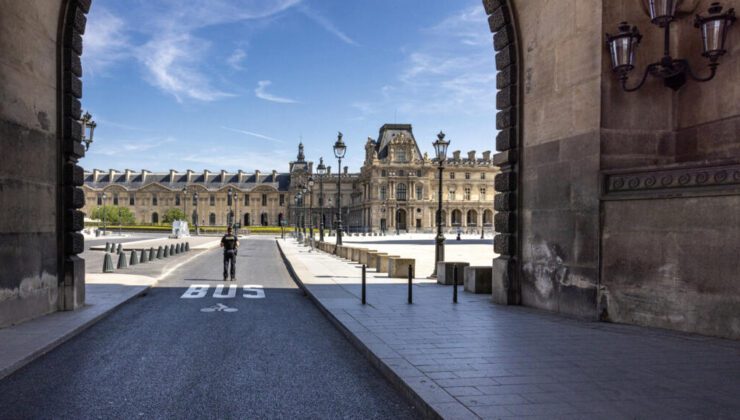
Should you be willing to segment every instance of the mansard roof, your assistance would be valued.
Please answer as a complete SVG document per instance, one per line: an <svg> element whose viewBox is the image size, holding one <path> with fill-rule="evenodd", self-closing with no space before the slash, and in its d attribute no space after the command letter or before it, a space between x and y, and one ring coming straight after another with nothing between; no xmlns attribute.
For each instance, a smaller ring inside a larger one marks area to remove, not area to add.
<svg viewBox="0 0 740 420"><path fill-rule="evenodd" d="M179 172L171 173L145 172L130 173L128 183L126 179L126 173L116 171L111 179L111 172L98 172L96 181L94 172L84 172L84 185L94 189L102 189L112 185L118 185L130 190L136 190L150 185L155 184L174 191L180 190L189 185L199 185L213 191L219 190L227 185L244 190L250 190L262 186L269 186L281 191L288 191L290 184L290 173L277 173L273 176L272 172L259 174L259 180L256 173L242 173L242 182L239 182L239 173L191 173L191 182L187 182L188 174Z"/></svg>
<svg viewBox="0 0 740 420"><path fill-rule="evenodd" d="M392 139L399 135L403 134L413 141L417 151L418 156L422 156L412 131L412 124L384 124L380 129L377 141L376 142L376 150L378 154L378 158L383 159L388 156L388 145Z"/></svg>

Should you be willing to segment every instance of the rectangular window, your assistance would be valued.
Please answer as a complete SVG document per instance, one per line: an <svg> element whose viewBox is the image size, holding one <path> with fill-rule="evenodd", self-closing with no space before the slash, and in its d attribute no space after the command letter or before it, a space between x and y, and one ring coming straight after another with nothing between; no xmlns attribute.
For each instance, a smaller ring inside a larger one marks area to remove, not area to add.
<svg viewBox="0 0 740 420"><path fill-rule="evenodd" d="M417 170L416 172L416 176L419 177L423 176L422 175L422 171L421 170Z"/></svg>
<svg viewBox="0 0 740 420"><path fill-rule="evenodd" d="M102 206L103 201L102 200L102 195L99 194L97 197L97 204L98 206Z"/></svg>
<svg viewBox="0 0 740 420"><path fill-rule="evenodd" d="M118 206L119 202L118 198L118 194L114 194L113 199L113 204L114 206Z"/></svg>
<svg viewBox="0 0 740 420"><path fill-rule="evenodd" d="M152 204L153 206L157 206L158 204L158 197L155 195L153 195L152 198Z"/></svg>
<svg viewBox="0 0 740 420"><path fill-rule="evenodd" d="M485 174L486 176L485 172L481 172L480 177L480 179L484 179L486 178Z"/></svg>
<svg viewBox="0 0 740 420"><path fill-rule="evenodd" d="M195 194L194 194L192 198L192 204L193 206L197 206L198 204L198 200Z"/></svg>
<svg viewBox="0 0 740 420"><path fill-rule="evenodd" d="M135 196L132 194L130 194L129 197L129 204L130 206L134 206L135 204Z"/></svg>
<svg viewBox="0 0 740 420"><path fill-rule="evenodd" d="M209 205L211 206L215 206L215 197L212 193L209 197Z"/></svg>
<svg viewBox="0 0 740 420"><path fill-rule="evenodd" d="M403 170L399 170L399 176L401 177L405 176L405 171Z"/></svg>
<svg viewBox="0 0 740 420"><path fill-rule="evenodd" d="M179 194L176 194L175 199L175 206L180 206L181 204L181 198Z"/></svg>
<svg viewBox="0 0 740 420"><path fill-rule="evenodd" d="M469 201L471 198L471 189L469 188L465 188L464 191L464 200Z"/></svg>
<svg viewBox="0 0 740 420"><path fill-rule="evenodd" d="M387 175L387 174L386 170L381 170L381 177L386 177Z"/></svg>
<svg viewBox="0 0 740 420"><path fill-rule="evenodd" d="M465 179L468 180L470 179L471 175L469 172L466 172L465 175Z"/></svg>
<svg viewBox="0 0 740 420"><path fill-rule="evenodd" d="M450 172L450 179L455 179L455 174L454 172Z"/></svg>
<svg viewBox="0 0 740 420"><path fill-rule="evenodd" d="M405 150L401 149L399 150L397 150L397 161L401 162L405 162L406 160L406 154Z"/></svg>
<svg viewBox="0 0 740 420"><path fill-rule="evenodd" d="M249 206L250 204L250 199L249 194L245 194L244 197L244 204L245 206Z"/></svg>
<svg viewBox="0 0 740 420"><path fill-rule="evenodd" d="M262 194L262 206L267 206L267 194Z"/></svg>
<svg viewBox="0 0 740 420"><path fill-rule="evenodd" d="M455 191L449 191L448 199L451 201L454 201L455 199Z"/></svg>
<svg viewBox="0 0 740 420"><path fill-rule="evenodd" d="M422 186L417 185L416 188L416 199L418 200L422 200L423 190Z"/></svg>
<svg viewBox="0 0 740 420"><path fill-rule="evenodd" d="M280 194L279 197L279 206L284 206L285 204L285 199L284 194Z"/></svg>
<svg viewBox="0 0 740 420"><path fill-rule="evenodd" d="M385 200L387 196L387 191L386 186L381 186L380 189L380 200Z"/></svg>
<svg viewBox="0 0 740 420"><path fill-rule="evenodd" d="M486 188L481 188L480 191L480 201L485 201L486 199Z"/></svg>

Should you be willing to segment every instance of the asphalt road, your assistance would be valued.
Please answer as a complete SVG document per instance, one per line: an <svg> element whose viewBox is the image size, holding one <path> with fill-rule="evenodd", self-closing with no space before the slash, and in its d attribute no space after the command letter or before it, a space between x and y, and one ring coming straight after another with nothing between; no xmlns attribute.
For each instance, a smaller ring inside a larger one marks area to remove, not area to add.
<svg viewBox="0 0 740 420"><path fill-rule="evenodd" d="M222 284L220 250L209 251L174 272L146 295L127 304L102 321L45 356L0 382L0 418L294 418L413 418L419 415L331 324L294 284L281 260L273 238L242 239L237 266L238 290L234 298L213 298L215 286ZM209 285L206 297L182 298L188 289L194 297L203 292L188 287L194 285ZM244 285L259 285L263 287L243 289Z"/></svg>

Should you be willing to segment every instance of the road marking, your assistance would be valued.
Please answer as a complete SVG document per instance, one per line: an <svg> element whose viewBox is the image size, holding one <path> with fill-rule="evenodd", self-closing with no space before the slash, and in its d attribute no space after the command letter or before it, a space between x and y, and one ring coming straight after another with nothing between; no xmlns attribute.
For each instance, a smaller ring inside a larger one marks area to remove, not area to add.
<svg viewBox="0 0 740 420"><path fill-rule="evenodd" d="M238 309L229 307L220 303L217 304L211 307L201 308L201 312L211 313L212 312L234 312L238 311Z"/></svg>
<svg viewBox="0 0 740 420"><path fill-rule="evenodd" d="M200 284L192 284L181 296L182 299L198 299L206 297L210 289L210 285ZM262 299L266 297L263 286L261 285L246 285L241 286L243 290L242 297L249 299ZM224 292L224 285L217 285L211 297L219 299L226 299L235 298L239 286L235 285L228 285L228 291Z"/></svg>

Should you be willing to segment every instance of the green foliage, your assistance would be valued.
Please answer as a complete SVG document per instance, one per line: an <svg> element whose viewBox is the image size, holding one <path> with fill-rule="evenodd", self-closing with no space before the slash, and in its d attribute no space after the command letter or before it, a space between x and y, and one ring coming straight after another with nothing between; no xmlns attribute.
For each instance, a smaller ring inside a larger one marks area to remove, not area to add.
<svg viewBox="0 0 740 420"><path fill-rule="evenodd" d="M131 225L135 223L135 217L129 208L118 206L102 206L94 208L89 218L100 220L101 222L105 220L107 225Z"/></svg>
<svg viewBox="0 0 740 420"><path fill-rule="evenodd" d="M166 211L162 217L162 222L166 224L172 224L172 222L179 220L187 220L186 216L182 209L178 208L171 208Z"/></svg>

